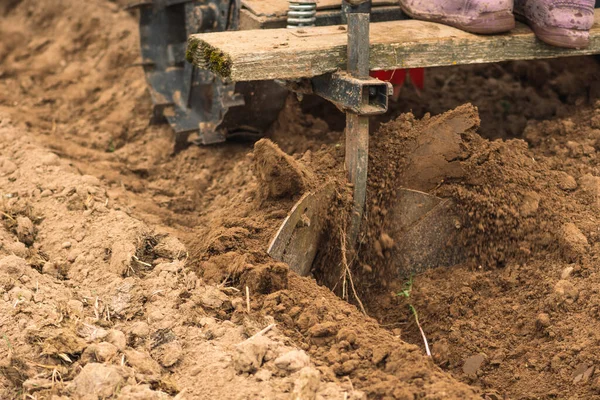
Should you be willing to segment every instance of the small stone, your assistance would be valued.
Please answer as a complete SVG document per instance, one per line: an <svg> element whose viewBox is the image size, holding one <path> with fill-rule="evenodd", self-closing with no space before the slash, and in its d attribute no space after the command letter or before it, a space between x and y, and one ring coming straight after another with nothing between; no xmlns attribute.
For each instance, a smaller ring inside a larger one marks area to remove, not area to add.
<svg viewBox="0 0 600 400"><path fill-rule="evenodd" d="M471 377L476 377L478 372L482 366L485 360L485 355L481 354L477 354L465 359L463 366L463 372L467 375Z"/></svg>
<svg viewBox="0 0 600 400"><path fill-rule="evenodd" d="M107 337L106 336L106 341L116 346L116 347L119 351L123 351L125 349L126 345L126 338L124 333L118 330L109 330Z"/></svg>
<svg viewBox="0 0 600 400"><path fill-rule="evenodd" d="M83 228L76 230L73 234L73 238L78 242L84 241L82 240L85 239L86 235L86 232Z"/></svg>
<svg viewBox="0 0 600 400"><path fill-rule="evenodd" d="M61 247L64 249L68 249L71 248L72 244L70 241L65 241L67 242L62 243Z"/></svg>
<svg viewBox="0 0 600 400"><path fill-rule="evenodd" d="M304 351L300 350L293 350L279 356L274 362L275 366L283 370L290 372L294 372L299 370L309 365L310 363L310 358Z"/></svg>
<svg viewBox="0 0 600 400"><path fill-rule="evenodd" d="M46 189L41 192L41 197L49 197L53 194L51 190L47 189Z"/></svg>
<svg viewBox="0 0 600 400"><path fill-rule="evenodd" d="M571 275L574 269L574 267L572 266L568 266L562 270L561 275L561 279L568 279Z"/></svg>
<svg viewBox="0 0 600 400"><path fill-rule="evenodd" d="M541 330L550 326L551 324L550 316L546 313L539 313L536 319L536 325L537 329Z"/></svg>

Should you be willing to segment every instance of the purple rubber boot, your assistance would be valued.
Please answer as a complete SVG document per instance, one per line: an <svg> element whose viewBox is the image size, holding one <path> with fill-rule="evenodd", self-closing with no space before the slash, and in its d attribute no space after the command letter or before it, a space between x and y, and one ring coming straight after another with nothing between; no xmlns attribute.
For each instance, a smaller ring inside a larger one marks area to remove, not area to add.
<svg viewBox="0 0 600 400"><path fill-rule="evenodd" d="M442 23L469 32L481 34L491 34L505 32L514 28L515 22L513 12L513 0L400 0L400 4L404 12L413 18L423 20Z"/></svg>
<svg viewBox="0 0 600 400"><path fill-rule="evenodd" d="M589 32L594 22L594 12L595 0L515 0L515 15L526 22L532 28L539 39L551 45L569 48L586 48L589 44Z"/></svg>

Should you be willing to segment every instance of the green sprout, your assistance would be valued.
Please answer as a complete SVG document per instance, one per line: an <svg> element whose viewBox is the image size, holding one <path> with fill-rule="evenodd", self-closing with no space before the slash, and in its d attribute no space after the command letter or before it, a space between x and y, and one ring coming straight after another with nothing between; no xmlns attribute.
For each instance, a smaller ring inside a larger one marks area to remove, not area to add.
<svg viewBox="0 0 600 400"><path fill-rule="evenodd" d="M428 341L420 323L419 319L418 314L415 307L409 301L408 306L415 320L417 326L423 339L425 347L426 353L431 358L431 352L429 346ZM414 280L412 273L409 280L404 283L402 290L396 293L397 296L407 298L405 299L410 299L412 292Z"/></svg>

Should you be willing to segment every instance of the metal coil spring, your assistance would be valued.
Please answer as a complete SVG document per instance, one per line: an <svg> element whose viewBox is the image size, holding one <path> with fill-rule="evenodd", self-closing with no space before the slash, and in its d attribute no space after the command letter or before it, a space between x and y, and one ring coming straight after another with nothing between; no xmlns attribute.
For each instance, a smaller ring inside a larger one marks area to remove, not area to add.
<svg viewBox="0 0 600 400"><path fill-rule="evenodd" d="M315 25L316 17L316 2L308 0L303 1L301 0L299 1L290 1L287 16L287 28L295 28L313 26Z"/></svg>

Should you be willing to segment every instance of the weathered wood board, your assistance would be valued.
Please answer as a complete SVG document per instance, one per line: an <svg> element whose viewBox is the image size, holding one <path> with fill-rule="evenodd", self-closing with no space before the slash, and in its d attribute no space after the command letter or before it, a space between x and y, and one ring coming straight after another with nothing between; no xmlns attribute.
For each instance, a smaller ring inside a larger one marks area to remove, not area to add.
<svg viewBox="0 0 600 400"><path fill-rule="evenodd" d="M221 76L236 81L245 81L279 79L292 79L315 76L346 67L346 26L326 26L297 29L280 29L210 33L193 35L189 39L187 57L189 61L200 67L209 69ZM371 24L371 70L381 70L486 63L510 60L540 59L600 53L600 10L596 10L594 26L591 31L591 44L589 48L578 50L561 49L547 45L536 39L532 31L525 25L518 23L516 28L508 34L487 36L470 34L448 26L415 20L404 20Z"/></svg>

